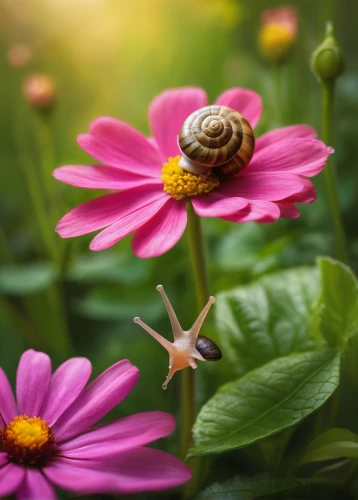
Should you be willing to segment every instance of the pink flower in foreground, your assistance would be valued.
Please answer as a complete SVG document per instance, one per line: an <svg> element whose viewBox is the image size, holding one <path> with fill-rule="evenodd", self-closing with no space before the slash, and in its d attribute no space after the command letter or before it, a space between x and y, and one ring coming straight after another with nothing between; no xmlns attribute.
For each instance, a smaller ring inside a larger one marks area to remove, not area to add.
<svg viewBox="0 0 358 500"><path fill-rule="evenodd" d="M102 117L91 122L90 133L78 136L78 142L82 149L106 165L82 166L63 166L54 171L55 178L77 187L118 191L87 202L72 210L59 221L56 231L63 237L73 237L103 229L91 242L90 249L97 251L106 249L133 232L132 249L138 257L151 257L163 254L175 245L183 234L187 223L186 202L191 202L196 213L202 217L217 217L237 223L252 221L271 222L281 217L296 218L300 214L294 203L311 203L316 197L314 186L307 178L318 174L323 168L331 149L317 139L315 130L305 125L295 125L271 131L257 139L254 154L250 163L236 175L228 178L220 178L206 184L211 191L206 194L198 194L202 188L200 177L186 174L178 165L180 152L177 142L177 137L184 120L193 112L207 104L207 97L204 89L187 87L167 90L155 98L149 108L149 118L155 139L148 139L129 125L112 118ZM235 88L223 93L215 102L240 112L249 122L253 128L257 125L262 111L261 97L251 90ZM187 198L178 199L177 193L171 194L178 178L190 194Z"/></svg>
<svg viewBox="0 0 358 500"><path fill-rule="evenodd" d="M191 471L184 463L165 452L143 446L157 439L169 435L174 429L176 423L170 414L157 411L136 414L96 427L92 427L129 394L138 379L140 371L127 360L123 360L110 367L85 388L91 373L91 363L85 358L72 358L65 362L51 376L51 360L46 354L29 349L22 355L18 367L16 385L16 403L7 376L0 367L0 484L0 498L16 492L18 500L55 499L56 495L53 485L79 494L108 493L116 494L168 489L183 484L191 478Z"/></svg>

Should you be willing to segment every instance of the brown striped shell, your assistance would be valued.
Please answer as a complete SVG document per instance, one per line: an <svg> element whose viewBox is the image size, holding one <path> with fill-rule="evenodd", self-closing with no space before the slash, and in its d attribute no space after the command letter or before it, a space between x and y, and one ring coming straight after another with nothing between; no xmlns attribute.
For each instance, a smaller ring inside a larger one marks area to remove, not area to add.
<svg viewBox="0 0 358 500"><path fill-rule="evenodd" d="M201 108L190 115L184 122L179 135L179 147L185 158L188 165L188 170L205 167L219 167L215 170L224 175L234 175L245 167L251 160L254 150L255 141L252 129L247 120L238 112L228 107L219 105L214 105Z"/></svg>

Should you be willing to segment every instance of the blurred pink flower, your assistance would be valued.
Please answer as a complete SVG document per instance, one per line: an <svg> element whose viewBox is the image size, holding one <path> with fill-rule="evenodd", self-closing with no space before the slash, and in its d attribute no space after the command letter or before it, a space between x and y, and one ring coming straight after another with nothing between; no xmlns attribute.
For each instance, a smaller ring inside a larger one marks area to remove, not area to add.
<svg viewBox="0 0 358 500"><path fill-rule="evenodd" d="M43 109L47 109L53 105L56 94L56 89L55 84L52 78L45 74L33 74L25 79L23 86L23 93L26 100L31 107L36 108Z"/></svg>
<svg viewBox="0 0 358 500"><path fill-rule="evenodd" d="M165 452L143 446L157 439L169 435L174 429L176 423L170 414L158 411L136 414L96 427L92 427L127 396L134 386L139 376L139 370L127 360L123 360L110 367L85 388L91 373L91 363L85 358L73 358L66 361L51 376L51 360L46 354L29 349L22 355L18 367L16 385L16 403L7 376L0 367L0 498L16 492L18 500L55 499L56 495L53 485L78 494L109 493L118 494L169 489L187 482L191 476L191 471L184 463Z"/></svg>
<svg viewBox="0 0 358 500"><path fill-rule="evenodd" d="M262 14L262 25L271 25L280 26L286 29L290 32L296 37L297 31L297 14L294 8L289 6L265 10Z"/></svg>
<svg viewBox="0 0 358 500"><path fill-rule="evenodd" d="M23 67L30 63L32 58L32 53L29 47L23 44L16 44L9 49L7 53L7 57L10 65L17 68Z"/></svg>
<svg viewBox="0 0 358 500"><path fill-rule="evenodd" d="M161 173L163 165L177 165L176 157L181 154L177 142L178 133L185 119L193 112L207 104L206 92L199 88L189 87L166 90L154 99L149 108L149 119L155 138L148 139L133 128L123 122L107 117L98 118L91 123L89 133L78 136L78 142L83 150L107 166L63 166L54 171L54 178L77 187L97 189L122 190L84 203L68 213L59 221L56 230L64 238L77 236L103 229L91 242L90 249L97 251L106 249L133 232L132 249L138 257L151 257L163 254L175 245L183 234L187 222L186 201L190 201L196 213L203 217L217 217L237 223L252 221L271 222L281 217L296 218L300 214L294 203L311 203L316 197L314 186L307 178L319 174L332 150L316 139L316 131L307 125L295 125L271 131L256 140L255 153L250 163L237 175L227 178L220 178L220 184L207 194L201 194L178 200L165 191ZM238 111L255 127L261 115L262 103L259 95L249 89L233 88L223 93L215 102Z"/></svg>

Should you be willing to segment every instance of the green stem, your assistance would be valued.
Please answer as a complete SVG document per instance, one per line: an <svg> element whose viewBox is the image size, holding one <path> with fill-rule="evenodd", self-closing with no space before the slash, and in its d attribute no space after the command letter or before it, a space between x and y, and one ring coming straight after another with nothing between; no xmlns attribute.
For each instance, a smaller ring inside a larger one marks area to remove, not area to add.
<svg viewBox="0 0 358 500"><path fill-rule="evenodd" d="M337 188L337 184L336 177L330 156L325 167L324 173L329 204L334 230L335 241L337 257L343 262L347 263L347 254L345 237L340 210ZM322 132L323 140L327 146L332 146L332 130L333 112L334 90L334 80L328 81L322 83L322 90L323 94L322 105Z"/></svg>
<svg viewBox="0 0 358 500"><path fill-rule="evenodd" d="M274 110L275 126L277 127L282 125L282 108L283 104L282 87L282 64L273 64L272 67L273 84L274 90L274 105L275 109Z"/></svg>
<svg viewBox="0 0 358 500"><path fill-rule="evenodd" d="M200 312L206 303L209 295L204 243L200 219L193 210L192 204L188 202L187 207L188 219L187 232L194 278L196 292L198 313ZM192 441L192 430L195 420L196 413L195 396L195 372L191 369L186 369L181 371L181 396L182 418L181 451L184 459ZM198 490L199 483L200 457L195 457L188 462L193 472L193 479L184 487L184 498L189 498Z"/></svg>

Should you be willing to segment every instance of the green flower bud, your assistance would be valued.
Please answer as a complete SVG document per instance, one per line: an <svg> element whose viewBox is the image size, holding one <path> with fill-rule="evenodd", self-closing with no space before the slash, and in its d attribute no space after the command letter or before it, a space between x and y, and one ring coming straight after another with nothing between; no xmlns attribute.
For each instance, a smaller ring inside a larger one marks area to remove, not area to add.
<svg viewBox="0 0 358 500"><path fill-rule="evenodd" d="M319 79L323 81L335 79L343 73L345 64L345 59L343 51L341 47L336 40L333 33L333 26L331 22L328 22L326 26L326 35L324 40L312 54L311 66L313 71Z"/></svg>

